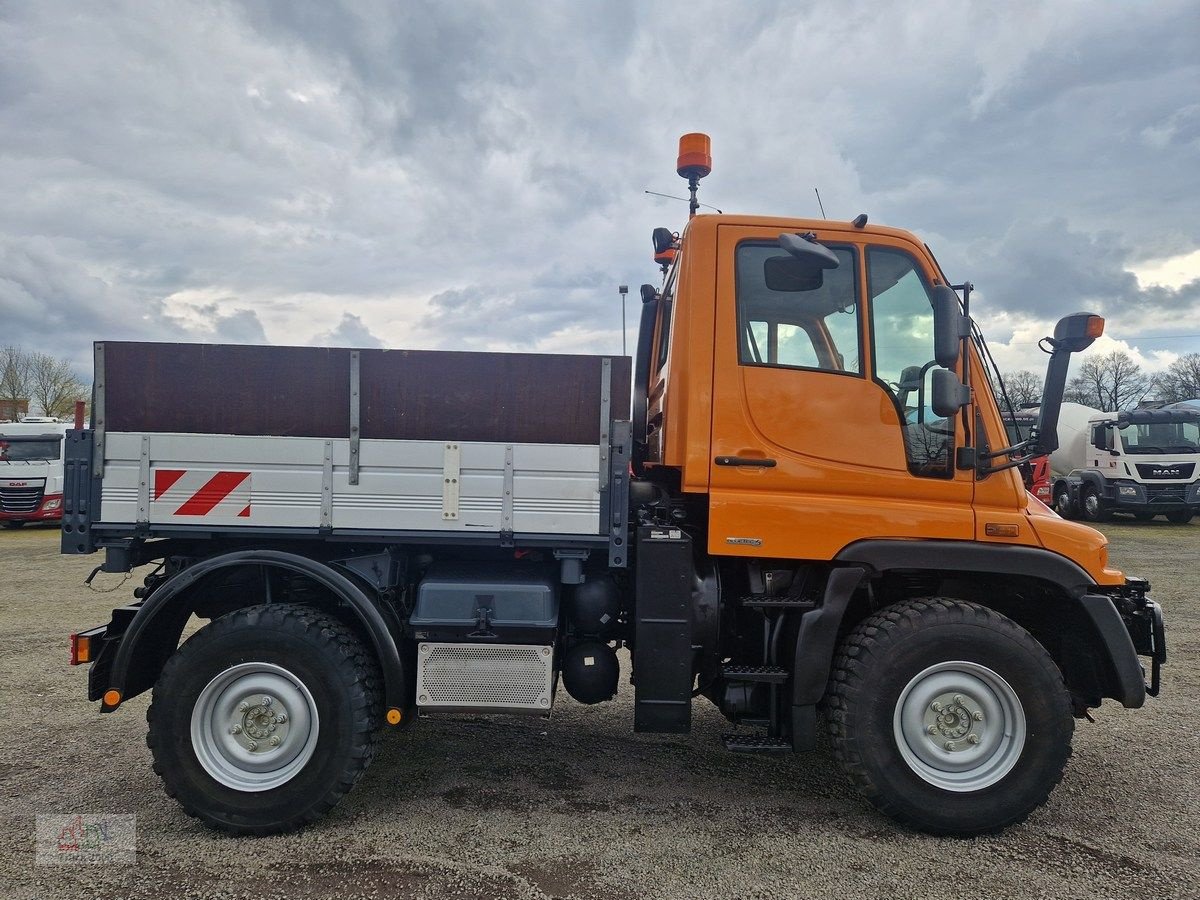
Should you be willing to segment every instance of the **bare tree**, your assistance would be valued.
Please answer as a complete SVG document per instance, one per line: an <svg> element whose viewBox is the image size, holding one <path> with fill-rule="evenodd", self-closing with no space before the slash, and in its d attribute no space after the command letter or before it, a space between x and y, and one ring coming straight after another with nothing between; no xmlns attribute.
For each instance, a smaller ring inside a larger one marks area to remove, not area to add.
<svg viewBox="0 0 1200 900"><path fill-rule="evenodd" d="M1200 397L1200 353L1190 353L1179 358L1155 378L1155 383L1158 399L1168 402L1176 402Z"/></svg>
<svg viewBox="0 0 1200 900"><path fill-rule="evenodd" d="M1125 351L1115 350L1107 354L1090 357L1082 363L1077 375L1071 379L1064 394L1064 399L1093 407L1106 412L1132 408L1145 398L1155 384L1155 380L1142 371L1141 367Z"/></svg>
<svg viewBox="0 0 1200 900"><path fill-rule="evenodd" d="M73 371L69 362L43 353L36 353L31 355L30 393L33 400L39 405L46 416L65 417L69 416L74 406L75 401L84 399L85 387Z"/></svg>
<svg viewBox="0 0 1200 900"><path fill-rule="evenodd" d="M1043 392L1043 379L1035 373L1028 370L1021 370L1016 372L1004 373L1003 378L1006 391L1010 400L1017 409L1024 407L1040 405Z"/></svg>
<svg viewBox="0 0 1200 900"><path fill-rule="evenodd" d="M0 405L11 411L11 416L15 419L19 417L21 405L30 399L30 392L32 369L31 356L19 347L13 346L5 346L0 351Z"/></svg>

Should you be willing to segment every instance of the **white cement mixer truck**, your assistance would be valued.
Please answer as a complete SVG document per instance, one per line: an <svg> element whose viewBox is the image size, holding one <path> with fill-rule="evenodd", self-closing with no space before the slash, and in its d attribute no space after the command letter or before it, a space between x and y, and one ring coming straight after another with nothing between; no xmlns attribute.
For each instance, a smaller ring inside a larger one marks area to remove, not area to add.
<svg viewBox="0 0 1200 900"><path fill-rule="evenodd" d="M1200 410L1177 407L1104 413L1078 404L1063 403L1058 428L1059 446L1051 455L1053 507L1065 518L1081 517L1094 522L1108 520L1113 513L1127 513L1144 522L1162 514L1172 523L1187 524L1200 509Z"/></svg>

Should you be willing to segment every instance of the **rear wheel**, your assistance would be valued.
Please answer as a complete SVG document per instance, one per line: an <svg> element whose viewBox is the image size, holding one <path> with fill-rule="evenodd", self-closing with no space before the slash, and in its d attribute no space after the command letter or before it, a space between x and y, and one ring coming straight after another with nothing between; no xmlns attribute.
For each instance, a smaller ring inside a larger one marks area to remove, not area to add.
<svg viewBox="0 0 1200 900"><path fill-rule="evenodd" d="M1111 512L1105 505L1100 492L1092 485L1085 485L1081 495L1081 505L1084 518L1092 522L1101 522L1108 521L1111 517Z"/></svg>
<svg viewBox="0 0 1200 900"><path fill-rule="evenodd" d="M349 791L371 761L381 720L380 677L376 663L353 632L331 616L308 607L277 604L234 610L199 631L168 661L154 689L147 741L168 794L177 799L188 813L217 828L239 834L266 834L294 829L323 815Z"/></svg>
<svg viewBox="0 0 1200 900"><path fill-rule="evenodd" d="M1194 516L1194 511L1190 509L1184 509L1182 510L1176 510L1166 513L1166 517L1169 522L1177 524L1186 524L1190 522Z"/></svg>
<svg viewBox="0 0 1200 900"><path fill-rule="evenodd" d="M901 602L864 621L842 642L826 698L834 757L862 793L880 810L908 825L930 833L964 836L992 833L1025 819L1059 782L1068 756L1073 728L1070 699L1059 670L1040 643L1008 618L978 605L950 599L938 598Z"/></svg>

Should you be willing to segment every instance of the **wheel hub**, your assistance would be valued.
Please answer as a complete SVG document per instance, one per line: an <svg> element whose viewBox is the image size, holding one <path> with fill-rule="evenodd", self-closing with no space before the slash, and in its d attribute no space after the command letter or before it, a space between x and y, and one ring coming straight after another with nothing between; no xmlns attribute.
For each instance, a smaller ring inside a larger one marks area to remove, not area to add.
<svg viewBox="0 0 1200 900"><path fill-rule="evenodd" d="M945 790L960 792L978 791L1002 779L1019 761L1026 734L1024 711L1015 690L997 673L984 666L969 661L951 661L933 665L911 679L898 698L893 719L895 739L902 758L920 778Z"/></svg>
<svg viewBox="0 0 1200 900"><path fill-rule="evenodd" d="M315 749L319 725L316 706L311 694L302 682L282 667L266 663L245 663L232 667L217 675L201 692L193 708L191 727L192 745L198 761L210 776L226 786L242 791L263 791L279 786L294 777L311 758Z"/></svg>
<svg viewBox="0 0 1200 900"><path fill-rule="evenodd" d="M942 693L926 707L924 718L926 734L932 739L940 740L944 749L954 751L979 742L979 734L984 718L983 710L979 703L960 693Z"/></svg>

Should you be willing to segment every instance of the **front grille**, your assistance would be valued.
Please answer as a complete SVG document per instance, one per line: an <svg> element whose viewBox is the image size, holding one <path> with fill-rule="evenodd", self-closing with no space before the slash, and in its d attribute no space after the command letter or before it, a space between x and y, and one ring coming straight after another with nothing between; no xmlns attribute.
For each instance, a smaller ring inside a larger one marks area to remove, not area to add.
<svg viewBox="0 0 1200 900"><path fill-rule="evenodd" d="M1187 485L1162 485L1146 484L1145 488L1147 493L1148 502L1183 502Z"/></svg>
<svg viewBox="0 0 1200 900"><path fill-rule="evenodd" d="M1155 464L1135 463L1136 467L1140 476L1144 479L1191 479L1196 463L1173 463Z"/></svg>
<svg viewBox="0 0 1200 900"><path fill-rule="evenodd" d="M441 708L451 710L538 711L548 713L550 708L553 670L553 648L549 646L504 644L484 645L437 643L420 643L418 657L417 702L421 708Z"/></svg>
<svg viewBox="0 0 1200 900"><path fill-rule="evenodd" d="M20 488L4 487L0 489L0 512L11 514L31 514L37 511L42 502L44 487L24 487Z"/></svg>

